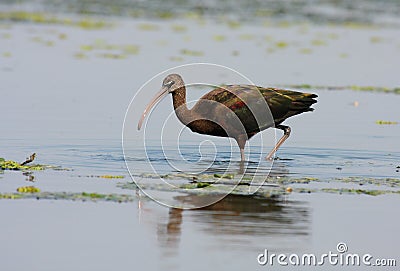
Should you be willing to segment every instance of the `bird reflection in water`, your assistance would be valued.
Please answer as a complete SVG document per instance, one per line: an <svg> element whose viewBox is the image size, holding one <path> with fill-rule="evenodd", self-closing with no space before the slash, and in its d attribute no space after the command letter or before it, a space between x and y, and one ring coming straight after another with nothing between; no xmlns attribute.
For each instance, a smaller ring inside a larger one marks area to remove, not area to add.
<svg viewBox="0 0 400 271"><path fill-rule="evenodd" d="M175 254L179 251L179 245L182 232L186 230L181 226L184 220L195 224L197 229L203 234L210 235L220 240L217 244L250 248L255 250L260 249L260 242L263 244L277 244L273 247L284 248L293 247L297 242L299 246L303 246L308 237L310 229L310 211L308 207L305 203L297 201L285 201L281 199L267 198L252 196L228 195L222 200L212 205L203 208L191 210L185 210L173 208L169 209L168 222L159 224L158 237L161 246L164 250L164 256ZM178 199L185 202L198 200L198 196L185 195L175 197Z"/></svg>
<svg viewBox="0 0 400 271"><path fill-rule="evenodd" d="M170 208L168 218L168 224L159 224L158 227L157 234L162 246L168 248L165 252L165 256L172 255L176 253L179 245L181 233L181 228L183 217L182 209Z"/></svg>

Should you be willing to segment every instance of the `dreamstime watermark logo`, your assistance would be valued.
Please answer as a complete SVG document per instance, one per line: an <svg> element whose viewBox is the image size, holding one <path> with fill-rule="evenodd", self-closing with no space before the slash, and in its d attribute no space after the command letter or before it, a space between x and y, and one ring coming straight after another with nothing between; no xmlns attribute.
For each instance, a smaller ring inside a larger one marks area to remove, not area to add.
<svg viewBox="0 0 400 271"><path fill-rule="evenodd" d="M331 251L318 255L313 253L301 254L292 254L288 255L283 253L279 254L271 253L266 249L262 253L257 256L257 263L264 266L266 265L273 266L277 265L282 266L321 266L325 265L340 266L367 266L390 267L396 267L396 259L388 258L375 258L369 253L364 254L352 253L348 253L348 248L347 243L341 242L336 245L336 251Z"/></svg>
<svg viewBox="0 0 400 271"><path fill-rule="evenodd" d="M232 192L244 176L248 163L241 161L241 155L252 156L252 176L256 176L261 160L265 161L261 153L251 153L247 130L255 131L274 126L274 120L268 105L262 94L247 77L232 69L220 65L205 63L196 63L176 67L159 73L144 84L136 93L130 103L125 116L123 128L123 148L126 165L137 186L148 196L159 203L176 208L200 208L213 204ZM256 192L266 179L274 161L263 162L263 178L249 178L248 195ZM187 180L193 176L193 180L211 173L213 178L212 183L208 182L206 186L215 186L214 193L202 193L203 185L188 185ZM267 137L261 133L254 142L262 149L267 142L270 149L275 145L275 135ZM218 157L222 138L230 138L223 141L230 144L230 151L222 157ZM240 84L250 86L244 89L227 87L224 83ZM239 146L246 144L245 153L239 153ZM235 178L225 178L233 171ZM205 95L202 99L191 97ZM243 107L247 111L244 116L243 110L238 114ZM218 174L213 174L214 168Z"/></svg>

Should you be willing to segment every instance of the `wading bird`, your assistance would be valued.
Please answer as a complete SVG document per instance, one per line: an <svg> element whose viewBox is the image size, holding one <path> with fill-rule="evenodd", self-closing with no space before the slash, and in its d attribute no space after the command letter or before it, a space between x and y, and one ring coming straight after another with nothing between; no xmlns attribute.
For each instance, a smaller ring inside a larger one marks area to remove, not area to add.
<svg viewBox="0 0 400 271"><path fill-rule="evenodd" d="M179 120L194 132L202 134L224 137L230 137L235 139L240 149L241 155L241 161L245 161L244 148L247 140L259 132L268 128L272 127L283 130L284 134L266 157L267 160L272 159L273 155L289 136L291 131L290 127L280 124L288 118L295 115L315 110L311 107L316 101L317 94L303 93L294 91L272 88L267 88L250 85L226 85L218 87L201 97L191 110L187 108L186 101L186 88L183 80L181 76L177 74L170 74L163 81L161 91L157 93L145 109L138 123L138 130L140 130L144 119L151 108L165 96L170 93L172 94L174 110Z"/></svg>

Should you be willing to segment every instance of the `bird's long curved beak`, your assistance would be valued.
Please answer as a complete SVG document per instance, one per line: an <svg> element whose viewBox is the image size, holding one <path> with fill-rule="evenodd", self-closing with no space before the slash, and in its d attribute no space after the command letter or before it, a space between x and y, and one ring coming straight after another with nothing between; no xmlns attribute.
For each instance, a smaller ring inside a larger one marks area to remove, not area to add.
<svg viewBox="0 0 400 271"><path fill-rule="evenodd" d="M163 98L168 94L168 89L166 88L162 88L153 98L147 106L144 111L138 123L138 130L140 130L144 120L149 111Z"/></svg>

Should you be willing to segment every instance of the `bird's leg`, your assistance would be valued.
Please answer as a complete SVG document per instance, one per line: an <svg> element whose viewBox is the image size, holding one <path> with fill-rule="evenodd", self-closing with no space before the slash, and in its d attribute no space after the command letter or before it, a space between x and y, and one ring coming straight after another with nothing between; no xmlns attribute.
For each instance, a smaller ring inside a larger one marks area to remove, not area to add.
<svg viewBox="0 0 400 271"><path fill-rule="evenodd" d="M242 174L241 175L245 173L244 170L244 166L245 162L242 160L239 165L239 169L238 174Z"/></svg>
<svg viewBox="0 0 400 271"><path fill-rule="evenodd" d="M241 148L240 150L241 156L241 162L245 161L245 158L244 149Z"/></svg>
<svg viewBox="0 0 400 271"><path fill-rule="evenodd" d="M236 138L235 138L240 149L241 157L241 162L244 162L245 161L245 157L244 150L247 138L247 135L240 135Z"/></svg>
<svg viewBox="0 0 400 271"><path fill-rule="evenodd" d="M238 140L238 144L240 149L241 159L239 167L240 167L239 170L238 174L239 173L240 174L244 174L244 170L245 156L244 149L246 141L246 139L242 140L241 139L240 144Z"/></svg>
<svg viewBox="0 0 400 271"><path fill-rule="evenodd" d="M284 135L283 135L275 146L266 157L266 160L271 160L271 159L274 154L278 149L285 141L290 135L291 131L291 128L288 126L280 125L278 125L274 128L280 129L284 131Z"/></svg>

